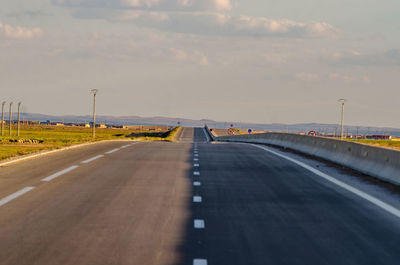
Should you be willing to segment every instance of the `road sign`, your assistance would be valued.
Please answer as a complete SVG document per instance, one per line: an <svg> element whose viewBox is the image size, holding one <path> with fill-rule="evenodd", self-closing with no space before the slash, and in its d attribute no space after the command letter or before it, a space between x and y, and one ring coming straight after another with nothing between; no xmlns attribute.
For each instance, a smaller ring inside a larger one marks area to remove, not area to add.
<svg viewBox="0 0 400 265"><path fill-rule="evenodd" d="M227 131L228 135L233 135L234 134L234 130L231 128L230 127Z"/></svg>
<svg viewBox="0 0 400 265"><path fill-rule="evenodd" d="M310 131L309 130L308 135L312 136L316 136L317 135L316 131Z"/></svg>
<svg viewBox="0 0 400 265"><path fill-rule="evenodd" d="M248 129L248 133L251 134L252 133L252 129Z"/></svg>

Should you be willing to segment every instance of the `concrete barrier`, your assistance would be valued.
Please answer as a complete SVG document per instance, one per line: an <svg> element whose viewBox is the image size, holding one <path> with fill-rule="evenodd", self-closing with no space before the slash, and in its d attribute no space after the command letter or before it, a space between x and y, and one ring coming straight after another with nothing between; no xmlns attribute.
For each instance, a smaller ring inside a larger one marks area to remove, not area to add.
<svg viewBox="0 0 400 265"><path fill-rule="evenodd" d="M216 137L217 137L214 133L210 131L209 127L206 125L205 128L206 132L209 136L211 139L211 141L215 141Z"/></svg>
<svg viewBox="0 0 400 265"><path fill-rule="evenodd" d="M293 134L283 133L270 133L246 135L236 135L232 136L216 137L210 133L211 137L215 141L238 142L268 144L283 147L321 158L356 170L379 179L398 185L400 185L400 151L372 146L358 143L320 137Z"/></svg>

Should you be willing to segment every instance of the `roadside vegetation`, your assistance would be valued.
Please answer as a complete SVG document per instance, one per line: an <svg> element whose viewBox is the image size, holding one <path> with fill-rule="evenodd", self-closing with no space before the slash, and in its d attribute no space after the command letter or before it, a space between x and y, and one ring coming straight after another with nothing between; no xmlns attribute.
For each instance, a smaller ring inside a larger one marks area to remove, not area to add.
<svg viewBox="0 0 400 265"><path fill-rule="evenodd" d="M132 140L155 141L173 141L173 138L179 127L170 130L165 126L138 126L135 128L124 129L112 128L96 128L96 138L92 139L92 129L79 127L65 126L21 126L20 134L17 138L15 129L13 127L12 136L8 138L8 127L5 125L4 137L0 137L0 160L2 160L18 156L25 155L46 150L58 149L64 147L84 143L106 140Z"/></svg>
<svg viewBox="0 0 400 265"><path fill-rule="evenodd" d="M348 141L356 142L369 145L387 148L395 149L400 150L400 141L394 140L376 140L358 139L345 139Z"/></svg>

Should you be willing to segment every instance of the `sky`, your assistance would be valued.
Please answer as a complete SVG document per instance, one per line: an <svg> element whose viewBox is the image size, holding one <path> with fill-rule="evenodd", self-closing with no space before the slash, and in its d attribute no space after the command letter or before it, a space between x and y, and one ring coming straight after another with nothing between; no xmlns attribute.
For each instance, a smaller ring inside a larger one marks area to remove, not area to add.
<svg viewBox="0 0 400 265"><path fill-rule="evenodd" d="M400 127L400 1L392 0L182 0L2 0L0 11L0 100L22 102L24 112L60 115L86 115L91 113L92 103L91 89L99 89L97 109L98 114L121 116L137 115L146 117L159 116L226 121L264 123L340 123L340 98L346 98L345 123L353 125Z"/></svg>

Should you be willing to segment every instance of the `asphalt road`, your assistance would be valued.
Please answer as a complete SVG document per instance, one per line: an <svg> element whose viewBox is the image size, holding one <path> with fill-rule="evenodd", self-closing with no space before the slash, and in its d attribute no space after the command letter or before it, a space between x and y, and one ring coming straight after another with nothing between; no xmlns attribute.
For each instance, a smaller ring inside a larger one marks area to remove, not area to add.
<svg viewBox="0 0 400 265"><path fill-rule="evenodd" d="M172 264L176 265L191 264L201 265L208 264L333 264L400 264L400 219L365 200L326 181L287 160L250 145L236 144L208 144L203 129L184 128L179 143L150 143L110 142L76 149L0 168L0 264L13 265L58 265L83 264L87 265Z"/></svg>

